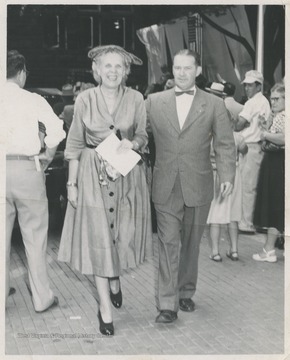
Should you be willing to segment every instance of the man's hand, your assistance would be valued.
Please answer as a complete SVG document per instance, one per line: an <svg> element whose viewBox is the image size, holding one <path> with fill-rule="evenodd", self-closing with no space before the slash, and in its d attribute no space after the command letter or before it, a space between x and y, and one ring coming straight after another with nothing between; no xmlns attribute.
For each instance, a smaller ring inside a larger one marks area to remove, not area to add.
<svg viewBox="0 0 290 360"><path fill-rule="evenodd" d="M232 193L233 187L233 185L229 182L223 182L225 183L221 183L221 188L220 186L221 192L221 196L223 197L227 196Z"/></svg>

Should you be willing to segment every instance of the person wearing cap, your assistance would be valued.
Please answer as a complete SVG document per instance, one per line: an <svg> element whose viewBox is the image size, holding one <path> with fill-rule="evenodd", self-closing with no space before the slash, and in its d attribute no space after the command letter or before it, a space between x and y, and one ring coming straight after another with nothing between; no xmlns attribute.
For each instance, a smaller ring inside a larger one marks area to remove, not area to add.
<svg viewBox="0 0 290 360"><path fill-rule="evenodd" d="M228 196L232 191L235 174L235 144L229 118L223 100L207 93L195 86L195 78L201 70L199 54L187 49L178 52L174 57L173 68L175 87L159 93L149 95L146 101L147 113L156 146L156 159L153 172L152 198L156 209L159 257L157 300L157 307L160 312L156 318L156 323L171 323L177 319L177 313L179 309L186 312L193 312L195 308L192 298L196 291L198 268L199 246L206 222L211 201L213 197L213 172L210 159L210 146L212 138L216 155L217 170L220 176L221 182L220 189L223 196Z"/></svg>
<svg viewBox="0 0 290 360"><path fill-rule="evenodd" d="M53 293L49 282L46 256L48 224L48 203L46 194L45 177L44 171L52 160L58 145L65 137L65 133L62 128L62 124L54 113L47 101L39 95L23 89L25 85L28 73L24 56L16 50L10 50L7 55L7 81L2 96L2 112L6 130L6 221L6 297L9 293L9 275L11 240L14 223L17 215L27 258L29 283L28 288L31 293L33 305L36 312L42 312L57 305L59 300ZM43 123L46 128L46 134L44 140L46 147L45 151L40 154L41 146L39 135L39 122Z"/></svg>
<svg viewBox="0 0 290 360"><path fill-rule="evenodd" d="M89 51L88 55L92 62L93 75L99 86L82 91L76 98L73 118L66 144L65 157L69 162L69 172L67 185L68 195L68 202L59 250L58 259L70 263L73 268L87 275L93 275L99 297L98 315L100 332L105 335L114 335L114 328L111 303L115 308L120 308L123 302L120 281L120 276L123 269L134 268L143 262L152 245L150 198L145 176L144 164L138 163L124 178L96 152L96 147L110 135L116 134L120 140L119 151L133 150L143 152L147 144L148 138L146 131L146 111L143 97L141 93L125 86L126 79L129 74L131 64L142 65L140 59L116 45L97 46Z"/></svg>
<svg viewBox="0 0 290 360"><path fill-rule="evenodd" d="M269 102L266 97L262 94L263 75L258 70L250 70L245 74L245 78L243 81L245 92L248 99L244 105L243 109L239 115L238 121L236 125L236 131L240 131L243 136L248 147L248 153L241 160L241 172L243 193L242 206L242 219L239 223L239 229L241 232L254 233L255 229L253 225L253 216L257 190L257 186L260 167L263 157L263 153L261 149L261 137L262 129L261 124L267 120L271 112Z"/></svg>

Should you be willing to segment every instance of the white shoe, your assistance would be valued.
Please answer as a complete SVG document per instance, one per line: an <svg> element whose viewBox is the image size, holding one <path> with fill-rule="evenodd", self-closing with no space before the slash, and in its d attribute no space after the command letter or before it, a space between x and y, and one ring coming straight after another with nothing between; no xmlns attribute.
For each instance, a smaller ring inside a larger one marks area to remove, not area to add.
<svg viewBox="0 0 290 360"><path fill-rule="evenodd" d="M277 257L275 251L275 249L268 252L263 248L263 252L261 253L253 254L252 258L257 261L264 262L269 262L274 263L272 262L277 262Z"/></svg>

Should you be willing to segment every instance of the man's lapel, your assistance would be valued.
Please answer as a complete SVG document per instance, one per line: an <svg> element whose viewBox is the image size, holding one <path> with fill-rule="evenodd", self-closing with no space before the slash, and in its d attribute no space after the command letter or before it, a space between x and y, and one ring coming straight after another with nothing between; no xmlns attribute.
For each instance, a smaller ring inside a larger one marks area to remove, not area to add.
<svg viewBox="0 0 290 360"><path fill-rule="evenodd" d="M175 93L174 88L169 91L168 92L168 96L164 99L163 108L164 113L169 122L179 134L181 132L177 113L176 104Z"/></svg>
<svg viewBox="0 0 290 360"><path fill-rule="evenodd" d="M201 91L197 88L196 93L192 102L192 104L181 131L185 130L190 126L195 123L196 120L202 115L205 110L206 102L204 97Z"/></svg>

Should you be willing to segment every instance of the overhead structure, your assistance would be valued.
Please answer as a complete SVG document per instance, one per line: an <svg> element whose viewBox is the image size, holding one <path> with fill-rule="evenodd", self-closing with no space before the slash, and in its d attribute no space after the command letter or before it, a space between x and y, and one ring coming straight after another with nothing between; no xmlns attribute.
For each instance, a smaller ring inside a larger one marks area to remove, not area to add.
<svg viewBox="0 0 290 360"><path fill-rule="evenodd" d="M165 67L171 68L173 58L176 52L185 48L189 48L202 54L202 28L201 19L198 14L194 14L188 16L172 20L160 25L155 24L151 26L137 30L137 35L140 40L145 46L148 59L148 84L157 83L162 75L162 70Z"/></svg>
<svg viewBox="0 0 290 360"><path fill-rule="evenodd" d="M264 44L264 5L258 5L258 16L257 27L256 56L256 70L260 71L263 75L263 70Z"/></svg>

